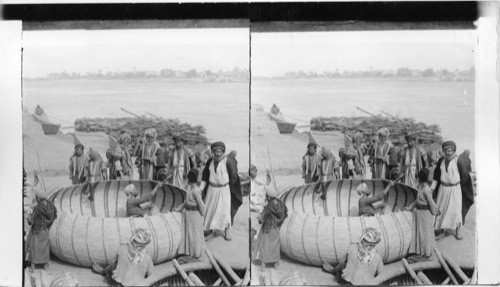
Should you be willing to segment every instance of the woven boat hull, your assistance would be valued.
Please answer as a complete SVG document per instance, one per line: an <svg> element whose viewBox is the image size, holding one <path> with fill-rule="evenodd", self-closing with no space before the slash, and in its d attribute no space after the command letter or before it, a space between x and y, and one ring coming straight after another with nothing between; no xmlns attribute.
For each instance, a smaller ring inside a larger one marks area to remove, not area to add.
<svg viewBox="0 0 500 287"><path fill-rule="evenodd" d="M315 215L319 215L339 217L350 216L357 216L359 211L358 207L359 197L356 188L362 182L359 180L333 180L325 183L325 188L327 189L325 202L319 198L321 194L314 191L320 186L316 183L293 188L284 193L280 196L289 209L295 211ZM398 211L411 204L415 199L418 192L414 189L404 184L397 184L390 189L385 200L385 207L377 209L377 212L382 215ZM382 192L388 184L388 181L378 180L364 180L370 190L377 192Z"/></svg>
<svg viewBox="0 0 500 287"><path fill-rule="evenodd" d="M385 263L395 261L407 256L412 234L413 222L413 213L405 211L395 212L410 204L415 198L416 192L413 188L398 184L390 190L386 200L386 207L378 209L379 214L373 217L358 217L358 195L355 189L361 181L351 180L327 181L327 197L325 201L321 200L318 194L314 192L317 184L312 184L294 188L284 193L281 197L290 210L289 215L281 227L280 234L281 251L291 259L311 265L321 266L324 261L333 264L337 264L346 256L348 247L352 243L358 242L363 229L367 227L374 227L382 233L382 240L376 247ZM366 180L367 185L378 193L384 189L386 182L377 180Z"/></svg>
<svg viewBox="0 0 500 287"><path fill-rule="evenodd" d="M154 208L163 212L153 216L141 218L126 218L126 197L123 191L129 183L134 183L138 190L143 194L151 191L156 183L147 181L105 181L90 185L82 184L64 188L51 195L49 199L53 202L58 210L58 217L50 228L49 240L52 253L61 260L82 266L90 267L94 263L107 264L115 260L118 248L122 244L127 243L132 233L135 228L144 228L150 231L153 239L147 248L155 264L169 260L175 257L181 240L181 233L184 229L184 219L181 213L167 213L184 201L185 193L182 189L166 184L159 190L154 200ZM89 201L85 192L90 186L95 189L94 200Z"/></svg>

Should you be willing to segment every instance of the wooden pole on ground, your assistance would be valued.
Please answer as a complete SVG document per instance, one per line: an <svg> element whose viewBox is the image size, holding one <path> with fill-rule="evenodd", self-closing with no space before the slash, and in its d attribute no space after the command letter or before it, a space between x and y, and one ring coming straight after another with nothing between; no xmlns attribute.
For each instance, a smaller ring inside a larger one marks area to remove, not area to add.
<svg viewBox="0 0 500 287"><path fill-rule="evenodd" d="M214 254L214 257L222 268L228 273L235 282L237 282L241 283L241 279L239 277L232 269L218 254Z"/></svg>
<svg viewBox="0 0 500 287"><path fill-rule="evenodd" d="M416 274L409 264L406 260L407 259L403 258L402 261L405 268L410 275L417 283L417 285L423 285L423 283Z"/></svg>
<svg viewBox="0 0 500 287"><path fill-rule="evenodd" d="M467 276L461 269L458 265L450 256L443 252L442 255L447 262L455 271L461 279L465 282L469 281L469 279Z"/></svg>
<svg viewBox="0 0 500 287"><path fill-rule="evenodd" d="M250 280L250 270L248 266L246 269L246 270L243 280L241 284L241 286L247 286L249 284Z"/></svg>
<svg viewBox="0 0 500 287"><path fill-rule="evenodd" d="M448 277L440 284L443 285L448 285L449 281L450 281L450 277Z"/></svg>
<svg viewBox="0 0 500 287"><path fill-rule="evenodd" d="M189 272L188 277L198 286L204 286L207 284L204 284L198 276L193 272Z"/></svg>
<svg viewBox="0 0 500 287"><path fill-rule="evenodd" d="M214 286L219 286L221 284L222 280L220 277L211 285Z"/></svg>
<svg viewBox="0 0 500 287"><path fill-rule="evenodd" d="M417 274L417 275L422 282L426 285L434 285L425 274L421 271L420 270Z"/></svg>
<svg viewBox="0 0 500 287"><path fill-rule="evenodd" d="M190 279L186 273L182 268L176 259L173 259L173 263L178 272L181 276L186 282L189 286L196 286L192 280Z"/></svg>
<svg viewBox="0 0 500 287"><path fill-rule="evenodd" d="M212 265L216 271L222 279L227 286L231 286L227 278L222 271L217 262L210 251L207 249L206 248L206 253Z"/></svg>
<svg viewBox="0 0 500 287"><path fill-rule="evenodd" d="M471 285L476 285L477 283L477 266L475 266L474 270L469 282L467 283Z"/></svg>
<svg viewBox="0 0 500 287"><path fill-rule="evenodd" d="M448 275L451 279L455 285L457 285L459 284L457 280L446 263L446 262L441 253L437 248L434 248L436 254L440 263L445 270Z"/></svg>

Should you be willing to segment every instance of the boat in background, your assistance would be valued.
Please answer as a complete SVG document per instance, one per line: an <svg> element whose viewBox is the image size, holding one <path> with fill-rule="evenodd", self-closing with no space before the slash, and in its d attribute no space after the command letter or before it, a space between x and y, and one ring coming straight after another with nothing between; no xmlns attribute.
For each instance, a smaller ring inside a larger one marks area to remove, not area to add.
<svg viewBox="0 0 500 287"><path fill-rule="evenodd" d="M268 114L269 118L276 123L280 134L290 134L295 130L296 124L297 123L291 123L286 120L278 108L274 103L271 109L271 110Z"/></svg>
<svg viewBox="0 0 500 287"><path fill-rule="evenodd" d="M58 133L61 126L61 124L56 124L51 122L48 117L43 110L38 104L35 110L35 111L32 115L36 122L40 123L42 127L43 131L45 135L54 135Z"/></svg>

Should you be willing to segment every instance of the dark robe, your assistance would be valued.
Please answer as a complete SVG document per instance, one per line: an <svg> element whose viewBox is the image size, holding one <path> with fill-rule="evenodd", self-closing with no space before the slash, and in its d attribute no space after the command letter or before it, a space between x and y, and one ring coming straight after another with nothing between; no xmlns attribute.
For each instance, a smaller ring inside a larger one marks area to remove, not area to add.
<svg viewBox="0 0 500 287"><path fill-rule="evenodd" d="M474 202L474 194L472 182L468 169L467 165L464 165L464 161L459 159L457 162L460 178L460 183L462 195L462 222L465 223L465 218L470 208ZM434 171L434 176L433 180L437 181L433 196L434 200L437 196L437 194L440 185L441 169L440 167L445 157L441 157L437 162L436 167Z"/></svg>
<svg viewBox="0 0 500 287"><path fill-rule="evenodd" d="M227 157L227 161L226 165L228 173L229 179L229 186L231 194L231 221L233 223L234 217L242 203L242 199L241 182L238 174L237 161L231 157ZM209 184L208 184L210 176L210 172L209 168L213 158L210 158L206 163L202 176L202 181L205 181L207 183L204 190L202 195L204 200L205 199L207 191Z"/></svg>

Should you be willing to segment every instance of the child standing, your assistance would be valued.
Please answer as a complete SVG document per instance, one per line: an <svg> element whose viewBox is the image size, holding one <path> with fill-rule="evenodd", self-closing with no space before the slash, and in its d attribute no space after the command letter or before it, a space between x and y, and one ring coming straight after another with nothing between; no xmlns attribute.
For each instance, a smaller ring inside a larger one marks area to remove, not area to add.
<svg viewBox="0 0 500 287"><path fill-rule="evenodd" d="M432 198L432 192L427 182L429 173L428 169L424 168L418 172L418 186L419 192L415 201L409 206L404 209L410 211L415 209L414 214L415 221L412 238L410 245L409 252L415 254L428 258L431 256L436 243L434 232L435 215L441 214L440 213L436 204Z"/></svg>
<svg viewBox="0 0 500 287"><path fill-rule="evenodd" d="M280 228L287 216L287 207L281 200L277 198L278 194L274 189L267 189L266 194L268 202L264 209L258 221L262 224L262 226L256 241L256 248L254 251L253 258L260 260L262 268L264 271L266 263L274 263L275 270L278 268L280 257L280 245L279 238Z"/></svg>
<svg viewBox="0 0 500 287"><path fill-rule="evenodd" d="M201 192L197 184L199 171L196 169L191 169L188 174L187 177L189 185L189 191L184 202L173 211L180 212L184 212L185 218L185 229L182 235L181 243L179 249L179 253L187 255L196 258L200 258L205 248L205 240L203 230L203 225L206 208L205 204L203 202Z"/></svg>

